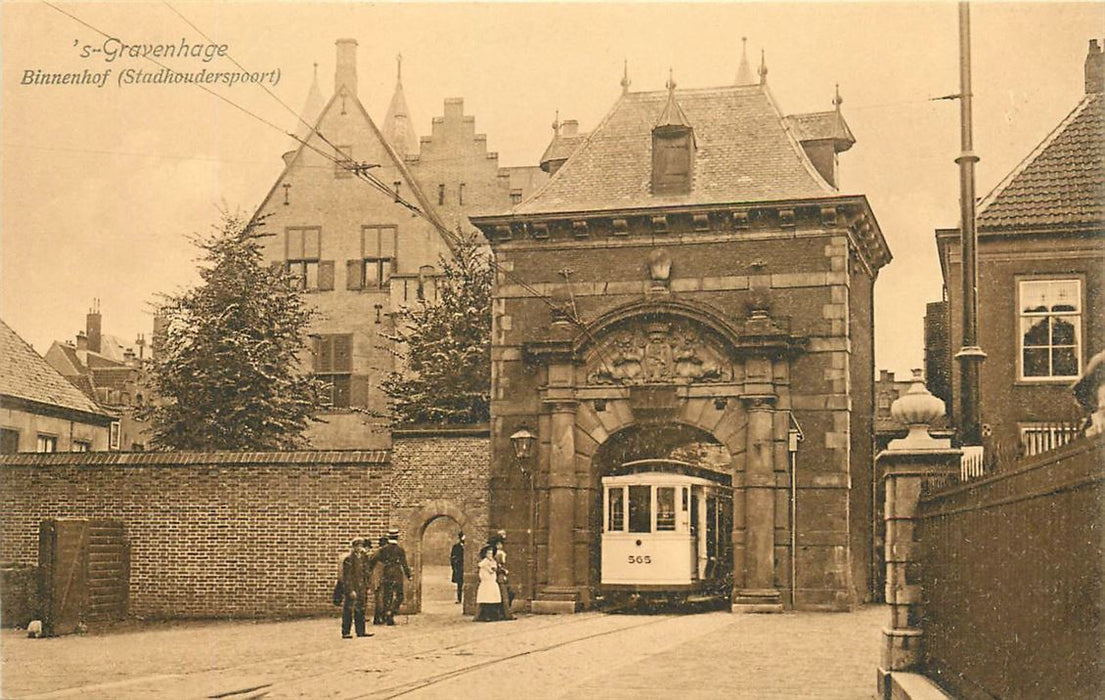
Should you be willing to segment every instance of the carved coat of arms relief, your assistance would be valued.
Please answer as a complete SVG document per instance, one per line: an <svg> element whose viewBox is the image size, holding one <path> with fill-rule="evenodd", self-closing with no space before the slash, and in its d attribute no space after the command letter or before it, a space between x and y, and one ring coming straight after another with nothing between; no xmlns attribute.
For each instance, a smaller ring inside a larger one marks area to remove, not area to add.
<svg viewBox="0 0 1105 700"><path fill-rule="evenodd" d="M717 342L707 338L695 327L684 322L667 321L648 323L615 331L602 338L590 355L586 375L588 384L629 385L660 383L713 383L730 381L733 375L731 363Z"/></svg>

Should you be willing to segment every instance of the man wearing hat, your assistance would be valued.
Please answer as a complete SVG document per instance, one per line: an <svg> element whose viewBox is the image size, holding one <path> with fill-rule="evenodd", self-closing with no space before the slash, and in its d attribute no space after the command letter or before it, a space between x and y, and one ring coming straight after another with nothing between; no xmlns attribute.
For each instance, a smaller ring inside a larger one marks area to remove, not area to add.
<svg viewBox="0 0 1105 700"><path fill-rule="evenodd" d="M356 537L351 544L351 551L342 559L341 576L343 596L342 619L342 637L346 639L351 638L351 628L355 629L356 635L360 637L372 636L365 629L365 607L369 592L370 559L364 547L364 540Z"/></svg>
<svg viewBox="0 0 1105 700"><path fill-rule="evenodd" d="M383 590L383 605L384 625L395 625L394 618L403 600L403 576L410 580L412 575L406 559L405 551L398 544L399 532L396 527L388 530L388 544L380 548L372 558L373 567L378 565L382 568L381 579L381 586Z"/></svg>

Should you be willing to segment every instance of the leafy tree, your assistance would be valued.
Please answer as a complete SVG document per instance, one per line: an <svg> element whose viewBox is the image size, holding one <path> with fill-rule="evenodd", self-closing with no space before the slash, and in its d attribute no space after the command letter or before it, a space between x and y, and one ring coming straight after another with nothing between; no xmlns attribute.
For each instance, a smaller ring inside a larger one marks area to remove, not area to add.
<svg viewBox="0 0 1105 700"><path fill-rule="evenodd" d="M159 450L259 450L299 448L306 445L305 431L318 397L316 380L299 372L298 356L304 349L305 332L312 313L281 268L264 266L261 243L263 220L246 221L240 215L226 214L210 236L196 236L194 242L201 251L199 273L203 283L178 295L166 295L159 309L166 322L156 341L150 386L158 399L144 412L152 427L151 446Z"/></svg>
<svg viewBox="0 0 1105 700"><path fill-rule="evenodd" d="M382 390L388 396L393 418L400 424L434 423L439 424L469 424L489 421L492 269L486 251L472 238L464 238L458 244L453 258L441 258L442 275L438 280L437 301L421 300L416 307L402 310L398 315L395 335L387 337L396 343L403 370L390 373L382 383Z"/></svg>

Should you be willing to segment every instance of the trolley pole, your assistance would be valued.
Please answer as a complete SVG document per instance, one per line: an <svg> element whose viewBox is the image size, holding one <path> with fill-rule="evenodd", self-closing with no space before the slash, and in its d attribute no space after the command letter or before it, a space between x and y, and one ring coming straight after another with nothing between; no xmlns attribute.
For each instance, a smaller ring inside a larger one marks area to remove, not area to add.
<svg viewBox="0 0 1105 700"><path fill-rule="evenodd" d="M977 234L975 224L975 164L980 159L973 151L972 124L972 97L970 59L970 30L969 3L965 0L959 2L960 111L961 117L961 154L955 159L960 171L960 214L962 282L962 346L955 356L960 364L960 396L957 425L960 445L981 445L981 411L980 378L981 364L986 355L979 345L978 322L978 285Z"/></svg>

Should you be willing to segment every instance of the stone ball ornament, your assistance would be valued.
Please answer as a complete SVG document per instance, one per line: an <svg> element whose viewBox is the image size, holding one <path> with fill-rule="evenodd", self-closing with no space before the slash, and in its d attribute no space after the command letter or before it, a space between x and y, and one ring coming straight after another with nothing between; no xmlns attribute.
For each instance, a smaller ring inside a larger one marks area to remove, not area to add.
<svg viewBox="0 0 1105 700"><path fill-rule="evenodd" d="M913 382L907 392L892 403L890 411L894 419L908 426L909 434L901 440L892 441L891 448L932 447L936 441L930 436L928 431L932 422L945 415L945 403L930 393L924 383L921 369L913 369Z"/></svg>

